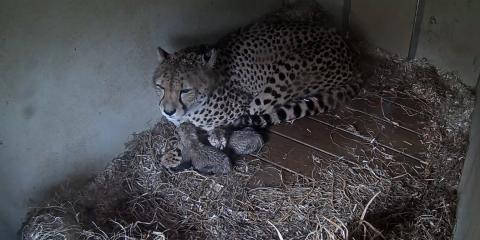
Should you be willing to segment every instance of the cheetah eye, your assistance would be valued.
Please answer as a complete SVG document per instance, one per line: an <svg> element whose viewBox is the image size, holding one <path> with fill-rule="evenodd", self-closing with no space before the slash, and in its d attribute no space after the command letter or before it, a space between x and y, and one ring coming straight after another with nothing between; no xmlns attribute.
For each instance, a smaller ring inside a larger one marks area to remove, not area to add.
<svg viewBox="0 0 480 240"><path fill-rule="evenodd" d="M187 93L191 91L191 89L183 89L179 92L182 94L183 94Z"/></svg>
<svg viewBox="0 0 480 240"><path fill-rule="evenodd" d="M159 84L155 84L155 86L157 89L161 89L164 90L164 88Z"/></svg>

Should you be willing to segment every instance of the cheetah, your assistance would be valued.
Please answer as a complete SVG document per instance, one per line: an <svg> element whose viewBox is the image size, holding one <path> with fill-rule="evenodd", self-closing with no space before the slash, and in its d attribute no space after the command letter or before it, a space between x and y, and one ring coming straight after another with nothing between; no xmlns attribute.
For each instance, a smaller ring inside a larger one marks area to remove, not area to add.
<svg viewBox="0 0 480 240"><path fill-rule="evenodd" d="M229 34L213 45L201 45L185 48L170 54L158 47L158 64L154 72L153 81L160 99L159 104L162 114L170 121L177 125L185 122L189 122L208 133L208 141L214 146L222 150L227 144L225 128L246 126L265 127L333 110L357 95L363 82L355 63L352 49L343 37L333 28L328 28L309 21L287 21L277 20L271 21L263 19Z"/></svg>
<svg viewBox="0 0 480 240"><path fill-rule="evenodd" d="M215 147L203 144L196 133L197 129L193 124L186 122L181 123L177 129L180 139L180 147L182 159L182 162L187 162L191 164L195 170L205 174L223 174L228 173L231 169L231 163L229 158L226 154ZM177 169L177 166L173 167Z"/></svg>

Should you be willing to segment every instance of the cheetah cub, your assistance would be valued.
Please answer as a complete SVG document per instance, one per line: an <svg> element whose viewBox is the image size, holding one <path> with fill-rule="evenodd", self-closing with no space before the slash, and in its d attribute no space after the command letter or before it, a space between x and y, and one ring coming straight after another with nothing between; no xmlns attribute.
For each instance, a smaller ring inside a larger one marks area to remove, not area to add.
<svg viewBox="0 0 480 240"><path fill-rule="evenodd" d="M170 121L178 125L184 122L189 122L199 128L209 132L209 142L221 150L228 144L224 128L229 127L255 126L260 127L291 121L306 116L333 110L355 96L359 92L362 82L353 60L351 48L335 29L327 29L314 22L302 21L288 21L263 19L228 35L213 46L203 45L185 48L170 54L158 47L158 63L153 78L154 84L160 99L159 104L162 114Z"/></svg>
<svg viewBox="0 0 480 240"><path fill-rule="evenodd" d="M224 174L230 172L231 168L231 163L229 157L222 151L214 147L201 143L198 137L196 127L190 123L184 122L179 125L177 132L180 138L180 148L182 156L181 164L191 164L196 171L207 174L218 174L216 173Z"/></svg>

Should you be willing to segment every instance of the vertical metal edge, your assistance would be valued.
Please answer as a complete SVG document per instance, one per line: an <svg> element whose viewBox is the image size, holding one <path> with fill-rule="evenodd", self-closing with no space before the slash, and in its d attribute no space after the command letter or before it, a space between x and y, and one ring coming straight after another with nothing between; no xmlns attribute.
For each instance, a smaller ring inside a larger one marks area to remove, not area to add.
<svg viewBox="0 0 480 240"><path fill-rule="evenodd" d="M473 92L475 92L475 95L477 99L480 99L480 72L476 80L476 84L474 86Z"/></svg>
<svg viewBox="0 0 480 240"><path fill-rule="evenodd" d="M421 32L421 26L422 24L425 5L426 0L417 0L414 19L412 27L412 29L409 48L407 58L409 60L415 58L417 50L420 32Z"/></svg>
<svg viewBox="0 0 480 240"><path fill-rule="evenodd" d="M480 198L478 183L480 180L480 151L478 147L480 132L480 75L479 75L476 87L476 100L475 107L471 115L471 124L469 134L469 142L465 160L461 172L460 182L457 188L458 194L456 212L456 216L453 233L453 240L478 239L480 232L478 225L480 223L480 219L478 203Z"/></svg>

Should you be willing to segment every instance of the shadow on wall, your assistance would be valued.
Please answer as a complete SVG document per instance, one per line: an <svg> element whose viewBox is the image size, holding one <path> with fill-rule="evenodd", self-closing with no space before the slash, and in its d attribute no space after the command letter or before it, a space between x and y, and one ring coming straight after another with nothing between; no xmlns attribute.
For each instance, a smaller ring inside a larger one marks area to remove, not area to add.
<svg viewBox="0 0 480 240"><path fill-rule="evenodd" d="M192 35L186 34L179 34L171 37L170 39L171 45L175 51L176 51L185 47L190 46L202 44L215 44L216 40L218 40L217 38L213 39L212 40L212 36L222 36L229 32L221 31L212 31L211 33L207 34L196 35L190 34Z"/></svg>

